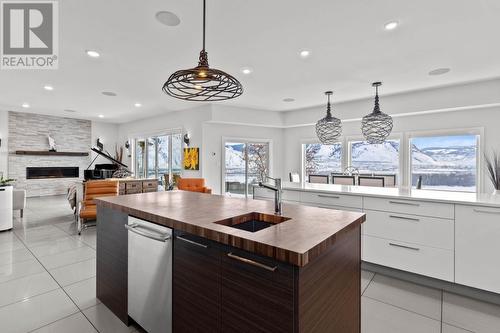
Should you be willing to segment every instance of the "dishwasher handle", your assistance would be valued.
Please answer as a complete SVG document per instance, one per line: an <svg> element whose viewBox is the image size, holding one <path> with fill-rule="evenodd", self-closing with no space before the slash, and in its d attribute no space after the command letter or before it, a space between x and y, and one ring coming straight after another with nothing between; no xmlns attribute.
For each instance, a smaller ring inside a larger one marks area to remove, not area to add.
<svg viewBox="0 0 500 333"><path fill-rule="evenodd" d="M127 230L129 231L148 238L151 239L163 242L165 242L172 237L171 236L167 234L163 234L157 233L154 230L146 228L145 227L135 223L128 225L124 225ZM140 230L142 229L146 229L150 231L153 231L154 233L147 232Z"/></svg>

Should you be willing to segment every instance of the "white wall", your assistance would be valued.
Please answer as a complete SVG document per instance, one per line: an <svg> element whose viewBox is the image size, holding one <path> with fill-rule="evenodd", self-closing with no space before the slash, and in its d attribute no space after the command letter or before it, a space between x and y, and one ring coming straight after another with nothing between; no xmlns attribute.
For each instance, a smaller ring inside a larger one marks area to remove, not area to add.
<svg viewBox="0 0 500 333"><path fill-rule="evenodd" d="M8 171L8 112L6 111L0 110L0 137L1 141L0 152L0 173L3 173L4 177L7 177Z"/></svg>
<svg viewBox="0 0 500 333"><path fill-rule="evenodd" d="M148 118L119 125L119 141L122 145L129 139L145 136L161 134L168 130L177 129L182 129L183 133L189 133L190 137L190 147L202 147L202 123L211 119L211 110L210 105L206 105L189 110L165 113L165 115ZM190 171L182 170L182 177L202 177L203 159L200 158L200 171ZM125 164L132 166L130 159L125 159ZM203 149L200 153L203 154Z"/></svg>
<svg viewBox="0 0 500 333"><path fill-rule="evenodd" d="M222 179L223 153L222 145L223 143L223 138L256 139L258 140L267 139L271 140L272 144L270 151L272 163L270 173L271 176L278 177L282 176L281 172L284 167L283 163L284 159L283 153L284 149L283 143L283 129L277 128L225 124L209 123L205 123L203 127L203 140L202 155L204 168L203 169L203 176L206 180L209 187L212 188L213 193L220 194L222 189Z"/></svg>
<svg viewBox="0 0 500 333"><path fill-rule="evenodd" d="M104 145L104 149L110 153L113 158L115 155L115 146L118 145L118 149L125 144L122 142L118 142L118 130L119 128L117 124L93 121L91 129L91 142L92 146L96 146L98 144L96 142L99 137ZM112 162L101 156L99 156L93 164L107 164ZM97 153L91 152L91 158L92 160L96 157ZM126 151L124 147L124 157L125 159Z"/></svg>

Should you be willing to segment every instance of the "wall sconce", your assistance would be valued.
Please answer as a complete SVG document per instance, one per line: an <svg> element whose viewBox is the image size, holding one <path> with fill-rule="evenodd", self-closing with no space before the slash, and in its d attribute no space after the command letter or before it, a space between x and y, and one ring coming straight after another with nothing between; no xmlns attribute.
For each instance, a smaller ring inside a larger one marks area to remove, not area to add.
<svg viewBox="0 0 500 333"><path fill-rule="evenodd" d="M188 133L186 133L183 138L184 143L188 146L190 145L190 138Z"/></svg>

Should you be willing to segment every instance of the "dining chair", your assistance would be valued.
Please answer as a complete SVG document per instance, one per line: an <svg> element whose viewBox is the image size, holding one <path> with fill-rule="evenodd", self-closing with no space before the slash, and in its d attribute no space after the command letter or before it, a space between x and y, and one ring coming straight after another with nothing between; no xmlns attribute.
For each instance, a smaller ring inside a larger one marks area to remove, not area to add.
<svg viewBox="0 0 500 333"><path fill-rule="evenodd" d="M332 182L333 184L346 185L355 185L355 176L341 175L332 175Z"/></svg>
<svg viewBox="0 0 500 333"><path fill-rule="evenodd" d="M379 175L375 175L375 177L383 177L384 179L384 187L395 187L396 185L396 175L394 174L389 175L385 174L377 174Z"/></svg>
<svg viewBox="0 0 500 333"><path fill-rule="evenodd" d="M327 175L314 175L310 174L308 178L310 184L311 183L318 183L329 184L329 176Z"/></svg>
<svg viewBox="0 0 500 333"><path fill-rule="evenodd" d="M385 182L385 178L383 177L371 177L359 176L358 179L358 185L361 186L381 187L384 187Z"/></svg>

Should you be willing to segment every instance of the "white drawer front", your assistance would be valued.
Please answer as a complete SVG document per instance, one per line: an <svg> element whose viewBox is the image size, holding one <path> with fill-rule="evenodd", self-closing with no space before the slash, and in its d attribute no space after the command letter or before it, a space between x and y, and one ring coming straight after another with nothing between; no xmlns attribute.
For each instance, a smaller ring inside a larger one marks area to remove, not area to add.
<svg viewBox="0 0 500 333"><path fill-rule="evenodd" d="M500 293L500 266L498 256L500 252L500 208L492 208L473 206L456 205L456 283L490 291L496 293Z"/></svg>
<svg viewBox="0 0 500 333"><path fill-rule="evenodd" d="M365 197L364 200L364 210L374 210L399 213L435 217L439 218L454 219L454 205L445 203L437 203L422 201L410 200L392 199Z"/></svg>
<svg viewBox="0 0 500 333"><path fill-rule="evenodd" d="M406 271L452 282L454 281L454 252L449 250L438 249L415 244L389 240L365 235L363 238L363 247L362 252L364 261L370 262Z"/></svg>
<svg viewBox="0 0 500 333"><path fill-rule="evenodd" d="M283 200L287 201L298 202L300 201L300 192L296 191L290 191L284 190L283 193Z"/></svg>
<svg viewBox="0 0 500 333"><path fill-rule="evenodd" d="M360 196L347 195L330 193L326 194L306 192L300 192L300 198L301 202L305 203L309 203L321 205L332 206L337 206L358 208L362 209L363 203L363 198Z"/></svg>
<svg viewBox="0 0 500 333"><path fill-rule="evenodd" d="M454 220L442 219L404 214L365 210L367 219L363 227L364 234L389 239L412 243L450 250L454 250Z"/></svg>
<svg viewBox="0 0 500 333"><path fill-rule="evenodd" d="M306 203L302 202L299 204L306 206L322 208L330 209L347 211L354 212L363 212L361 208L357 208L341 206L325 205L318 204L314 203Z"/></svg>
<svg viewBox="0 0 500 333"><path fill-rule="evenodd" d="M274 201L275 192L271 190L264 188L255 188L254 191L254 199L260 199L258 200L267 199L273 199ZM295 202L299 202L300 200L300 193L296 191L292 191L284 190L282 193L282 198L284 201Z"/></svg>

